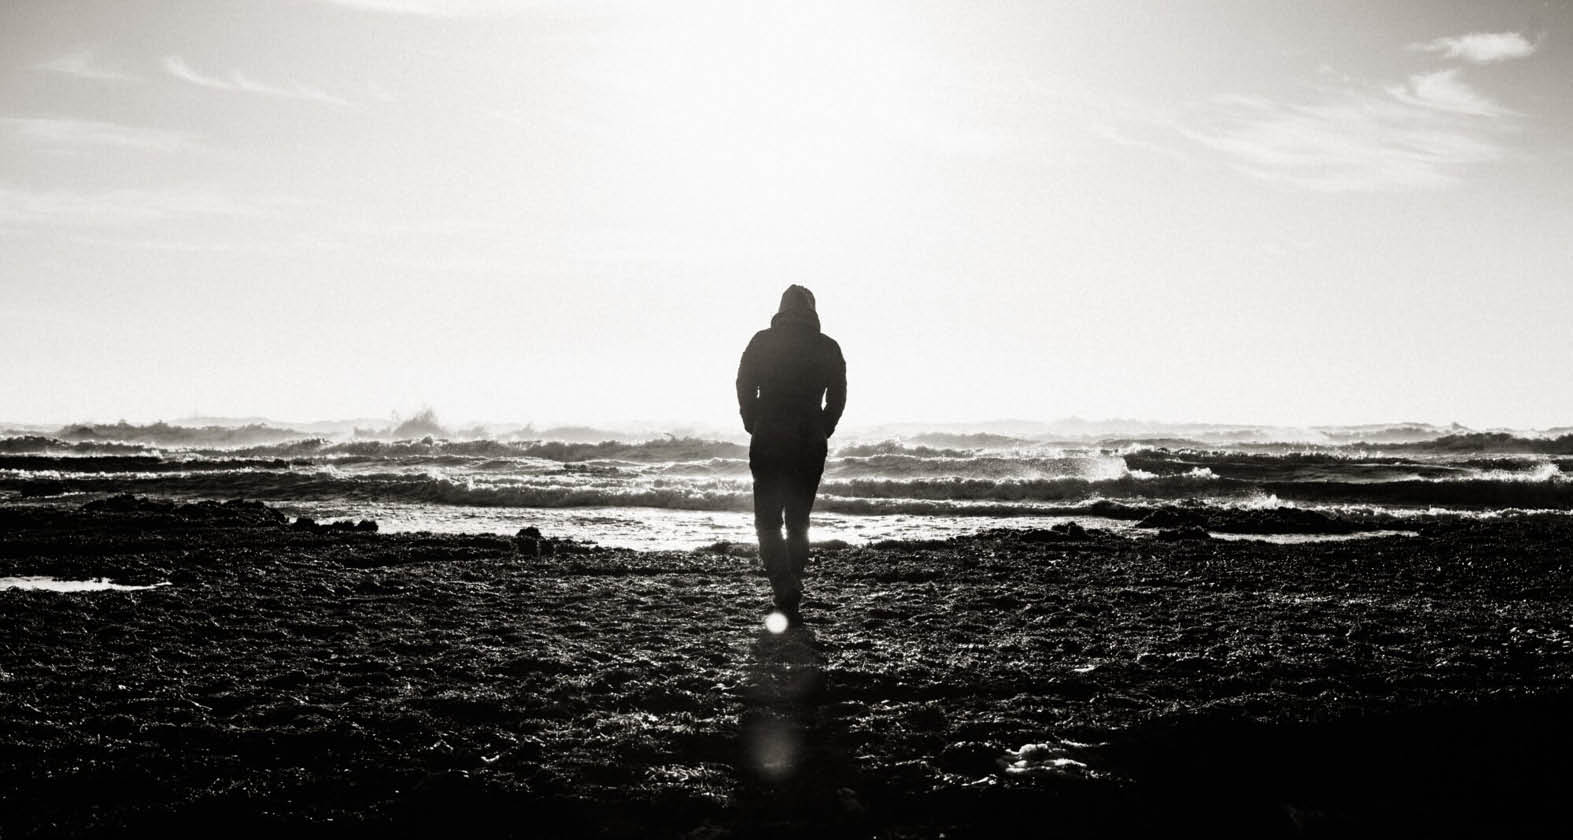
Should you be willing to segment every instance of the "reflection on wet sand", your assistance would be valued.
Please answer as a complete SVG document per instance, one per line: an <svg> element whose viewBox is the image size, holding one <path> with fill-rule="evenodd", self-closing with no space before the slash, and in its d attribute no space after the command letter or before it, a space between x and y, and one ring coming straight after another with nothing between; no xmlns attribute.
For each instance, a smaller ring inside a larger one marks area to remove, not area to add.
<svg viewBox="0 0 1573 840"><path fill-rule="evenodd" d="M827 681L826 660L813 630L799 625L778 633L761 630L752 647L752 656L746 668L745 706L739 720L739 803L745 823L758 832L809 819L816 822L847 823L862 811L855 794L855 768L844 748L848 741L840 725L820 710L831 694Z"/></svg>

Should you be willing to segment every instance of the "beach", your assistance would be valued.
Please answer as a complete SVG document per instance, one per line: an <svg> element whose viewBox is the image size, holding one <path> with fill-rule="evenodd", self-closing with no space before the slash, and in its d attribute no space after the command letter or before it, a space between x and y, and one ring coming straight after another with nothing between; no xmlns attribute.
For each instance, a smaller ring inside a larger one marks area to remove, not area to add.
<svg viewBox="0 0 1573 840"><path fill-rule="evenodd" d="M170 2L0 3L0 840L476 838L738 840L1573 836L1573 396L1565 361L1573 356L1573 1L1092 3L341 0Z"/></svg>
<svg viewBox="0 0 1573 840"><path fill-rule="evenodd" d="M1531 833L1561 824L1560 801L1573 772L1573 734L1563 719L1573 661L1569 518L1531 514L1424 522L1413 535L1292 544L1214 539L1195 526L1121 533L1075 527L995 529L952 539L818 545L808 575L804 626L773 635L763 627L769 594L749 545L721 543L685 552L614 549L552 535L394 533L299 522L259 502L175 502L120 496L81 505L63 502L0 507L0 578L47 576L147 588L78 593L0 588L0 836L116 836L139 831L338 836L484 831L505 836L981 836L1016 827L1066 836L1197 831L1252 836Z"/></svg>

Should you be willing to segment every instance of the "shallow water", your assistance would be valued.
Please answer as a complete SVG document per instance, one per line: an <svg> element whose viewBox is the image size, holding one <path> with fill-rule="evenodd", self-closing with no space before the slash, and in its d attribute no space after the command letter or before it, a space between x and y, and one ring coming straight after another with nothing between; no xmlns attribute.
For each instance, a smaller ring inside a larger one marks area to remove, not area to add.
<svg viewBox="0 0 1573 840"><path fill-rule="evenodd" d="M177 500L252 498L319 521L373 519L384 532L511 534L533 525L549 536L640 550L690 550L719 542L754 543L751 484L745 447L734 442L666 439L632 443L575 444L504 441L302 441L240 449L160 449L115 443L107 450L30 438L0 439L0 504L71 503L121 493ZM1299 543L1413 534L1422 521L1442 517L1493 517L1517 511L1555 510L1573 514L1573 459L1531 452L1503 455L1354 448L1252 447L1185 448L1033 445L1023 440L1003 448L946 449L886 441L841 447L830 455L816 504L811 539L860 545L887 540L940 540L995 528L1044 529L1066 522L1128 534L1144 512L1178 504L1233 513L1293 508L1400 530L1339 534L1213 534L1217 539ZM1106 505L1124 506L1124 521L1083 514L1115 511Z"/></svg>
<svg viewBox="0 0 1573 840"><path fill-rule="evenodd" d="M374 518L382 532L395 533L423 531L460 534L512 534L526 526L537 526L546 536L592 541L603 546L641 550L690 550L720 542L754 543L757 539L751 513L728 511L701 511L635 507L567 508L478 507L442 504L291 501L276 505L290 516L306 516L319 520ZM1073 521L1085 527L1124 532L1134 527L1132 522L1091 516L932 516L903 514L865 515L814 513L809 537L815 541L842 540L855 546L884 540L945 539L999 527L1039 529Z"/></svg>
<svg viewBox="0 0 1573 840"><path fill-rule="evenodd" d="M103 578L87 580L70 580L44 576L17 576L15 577L0 577L0 589L16 589L46 591L66 593L97 591L132 591L145 590L169 585L167 582L150 585L129 585L112 583Z"/></svg>
<svg viewBox="0 0 1573 840"><path fill-rule="evenodd" d="M1233 541L1251 540L1282 544L1297 544L1315 542L1342 542L1385 537L1419 537L1419 532L1407 530L1373 530L1346 534L1264 534L1211 532L1210 536L1215 539Z"/></svg>
<svg viewBox="0 0 1573 840"><path fill-rule="evenodd" d="M452 505L401 503L347 503L296 501L277 505L290 516L307 516L317 520L373 518L383 533L425 532L461 534L512 534L531 524L548 536L585 540L609 547L662 551L686 551L720 542L751 543L756 541L752 515L744 512L679 510L631 507L582 509L530 508L482 508ZM842 540L854 546L889 540L947 539L997 528L1045 529L1068 522L1122 534L1137 531L1134 522L1101 517L1066 515L1022 516L934 516L900 514L866 515L815 513L812 517L812 541ZM1416 536L1418 532L1405 530L1377 530L1345 534L1283 533L1268 534L1212 533L1213 538L1224 540L1258 540L1281 544L1346 541L1389 536Z"/></svg>

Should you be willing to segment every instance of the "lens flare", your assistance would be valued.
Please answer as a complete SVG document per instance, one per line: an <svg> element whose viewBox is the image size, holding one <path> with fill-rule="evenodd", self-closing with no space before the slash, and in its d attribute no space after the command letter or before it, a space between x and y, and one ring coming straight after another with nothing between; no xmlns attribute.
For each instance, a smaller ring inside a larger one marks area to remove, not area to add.
<svg viewBox="0 0 1573 840"><path fill-rule="evenodd" d="M772 716L759 717L745 723L742 734L747 756L755 771L769 781L782 781L794 775L798 768L803 745L803 737L800 727L793 721Z"/></svg>

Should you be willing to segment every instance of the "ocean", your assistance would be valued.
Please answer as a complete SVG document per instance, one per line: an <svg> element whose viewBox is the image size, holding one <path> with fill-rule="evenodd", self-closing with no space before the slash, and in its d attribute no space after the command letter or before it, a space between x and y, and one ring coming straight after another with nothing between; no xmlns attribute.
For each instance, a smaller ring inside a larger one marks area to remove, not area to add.
<svg viewBox="0 0 1573 840"><path fill-rule="evenodd" d="M1170 439L1035 440L989 435L915 435L901 439L850 441L831 448L813 518L812 540L854 543L938 539L995 528L1048 528L1068 522L1110 530L1199 528L1219 537L1303 541L1413 532L1432 519L1573 510L1573 437L1467 433L1397 441L1272 442L1254 431L1202 440ZM236 446L164 445L146 441L22 434L0 439L0 504L70 503L121 493L177 499L258 498L292 515L324 520L373 518L383 531L511 533L533 525L547 535L628 548L685 550L754 540L746 446L734 442L675 437L594 443L489 439L339 440L319 437Z"/></svg>

